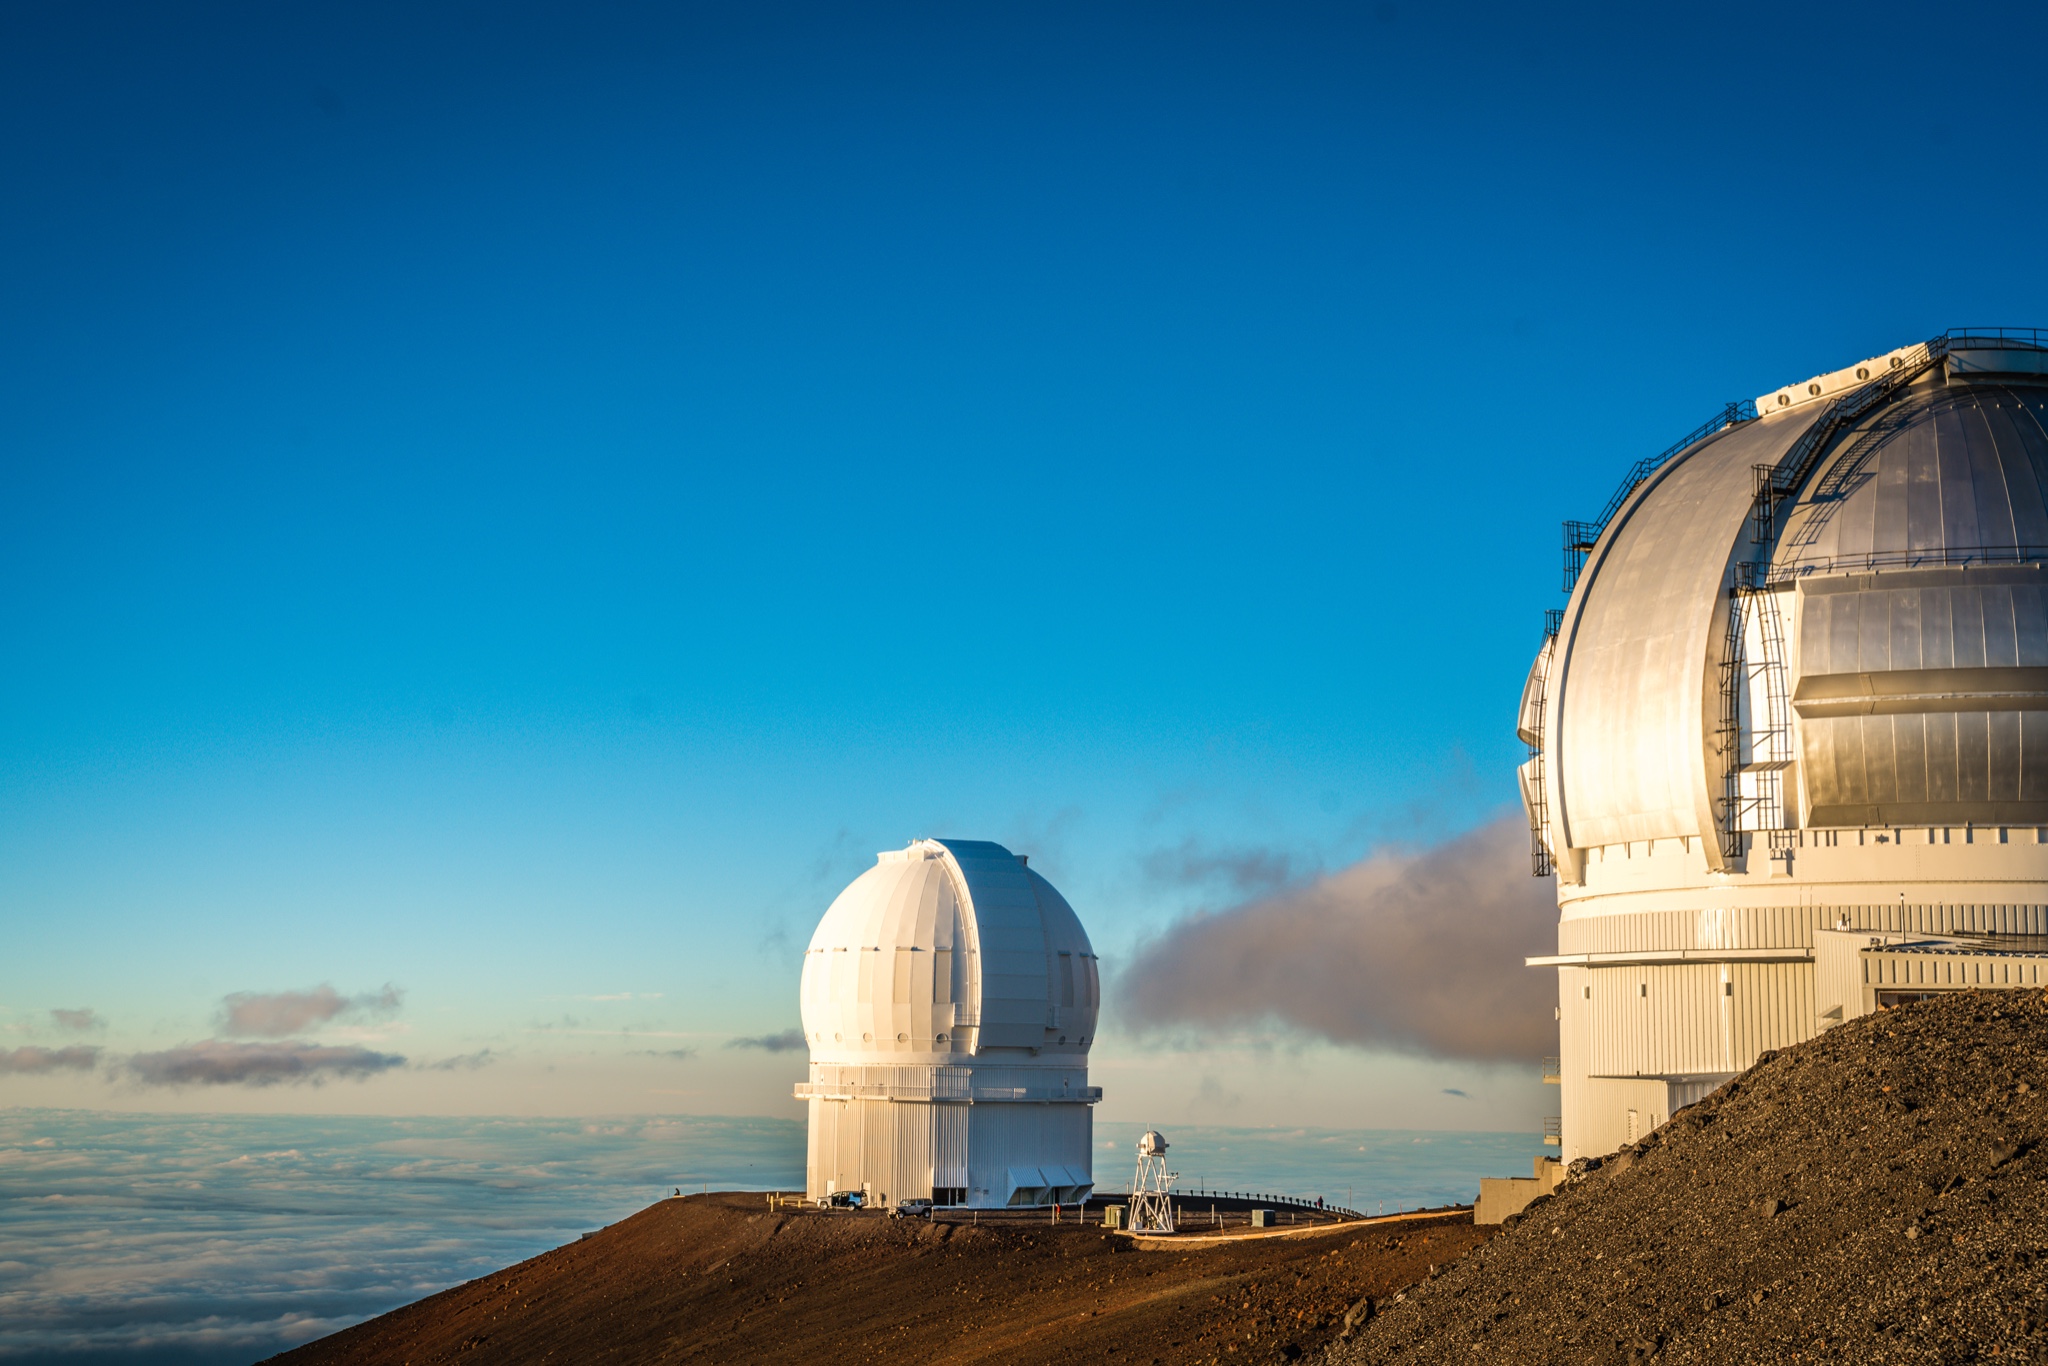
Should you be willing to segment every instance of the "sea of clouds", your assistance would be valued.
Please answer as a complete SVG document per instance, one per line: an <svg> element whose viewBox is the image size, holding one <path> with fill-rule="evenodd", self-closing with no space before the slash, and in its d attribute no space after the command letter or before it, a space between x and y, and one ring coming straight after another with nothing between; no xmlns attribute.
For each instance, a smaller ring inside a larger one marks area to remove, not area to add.
<svg viewBox="0 0 2048 1366"><path fill-rule="evenodd" d="M339 1117L178 1116L19 1109L0 1111L0 1363L239 1366L547 1250L645 1206L676 1188L802 1186L804 1133L797 1121L747 1118L651 1118L614 1121Z"/></svg>
<svg viewBox="0 0 2048 1366"><path fill-rule="evenodd" d="M0 1364L240 1366L539 1253L640 1209L676 1189L798 1189L803 1183L804 1125L788 1119L682 1117L610 1120L138 1115L84 1111L0 1110ZM1471 1200L1481 1175L1524 1174L1540 1143L1534 1135L1188 1127L1169 1132L1184 1186L1352 1200L1367 1213ZM1141 1125L1098 1124L1095 1175L1105 1193L1124 1188Z"/></svg>

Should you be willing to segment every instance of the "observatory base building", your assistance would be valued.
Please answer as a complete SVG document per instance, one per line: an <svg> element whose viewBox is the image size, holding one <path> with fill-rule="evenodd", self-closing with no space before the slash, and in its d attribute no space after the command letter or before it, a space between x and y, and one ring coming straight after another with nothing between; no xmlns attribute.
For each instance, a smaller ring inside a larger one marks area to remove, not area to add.
<svg viewBox="0 0 2048 1366"><path fill-rule="evenodd" d="M1092 1109L1102 1093L1087 1080L1087 1059L1099 1010L1099 964L1078 918L1063 897L1021 857L994 843L920 839L902 850L884 852L830 906L806 950L801 985L802 1020L810 1054L809 1078L795 1090L808 1106L807 1193L813 1200L856 1190L880 1204L927 1198L940 1205L993 1208L1078 1203L1092 1191Z"/></svg>
<svg viewBox="0 0 2048 1366"><path fill-rule="evenodd" d="M1940 990L2048 985L2048 334L2000 329L1955 332L1732 406L1662 455L1640 463L1596 520L1565 524L1567 606L1552 614L1523 694L1519 729L1531 752L1520 776L1538 874L1556 871L1560 909L1558 953L1528 961L1558 974L1560 1121L1553 1136L1565 1159L1605 1153L1644 1134L1772 1049L1800 1042L1839 1020Z"/></svg>

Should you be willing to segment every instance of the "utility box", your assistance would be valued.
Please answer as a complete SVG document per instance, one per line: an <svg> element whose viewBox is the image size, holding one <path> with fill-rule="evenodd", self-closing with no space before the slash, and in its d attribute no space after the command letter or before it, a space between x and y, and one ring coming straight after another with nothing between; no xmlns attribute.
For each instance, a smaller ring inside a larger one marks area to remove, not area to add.
<svg viewBox="0 0 2048 1366"><path fill-rule="evenodd" d="M1254 1209L1250 1211L1251 1217L1251 1226L1255 1228L1263 1228L1271 1225L1271 1211L1264 1209Z"/></svg>
<svg viewBox="0 0 2048 1366"><path fill-rule="evenodd" d="M1121 1229L1124 1225L1124 1207L1112 1205L1104 1208L1103 1213L1103 1227L1107 1229Z"/></svg>

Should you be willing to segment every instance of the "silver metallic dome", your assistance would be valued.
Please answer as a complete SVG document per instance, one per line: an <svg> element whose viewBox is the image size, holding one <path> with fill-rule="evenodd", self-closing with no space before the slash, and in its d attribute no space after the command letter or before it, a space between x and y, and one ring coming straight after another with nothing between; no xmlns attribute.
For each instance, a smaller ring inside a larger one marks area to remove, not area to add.
<svg viewBox="0 0 2048 1366"><path fill-rule="evenodd" d="M1639 463L1597 519L1566 524L1567 606L1552 614L1523 692L1518 731L1531 749L1521 775L1538 871L1558 873L1559 952L1529 962L1558 972L1561 1111L1554 1137L1567 1160L1629 1143L1758 1058L1843 1019L1936 990L2048 985L2048 333L1997 330L1950 333L1734 405L1663 454Z"/></svg>

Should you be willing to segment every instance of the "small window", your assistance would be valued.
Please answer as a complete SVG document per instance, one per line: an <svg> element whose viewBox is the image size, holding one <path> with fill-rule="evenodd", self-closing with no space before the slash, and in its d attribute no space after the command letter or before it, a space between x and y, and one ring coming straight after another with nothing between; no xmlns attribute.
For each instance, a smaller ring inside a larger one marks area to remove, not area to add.
<svg viewBox="0 0 2048 1366"><path fill-rule="evenodd" d="M1724 992L1724 996L1732 997L1732 982L1723 982Z"/></svg>
<svg viewBox="0 0 2048 1366"><path fill-rule="evenodd" d="M1639 985L1639 996L1645 998L1647 997L1647 984L1645 983Z"/></svg>

